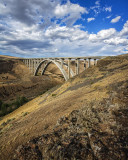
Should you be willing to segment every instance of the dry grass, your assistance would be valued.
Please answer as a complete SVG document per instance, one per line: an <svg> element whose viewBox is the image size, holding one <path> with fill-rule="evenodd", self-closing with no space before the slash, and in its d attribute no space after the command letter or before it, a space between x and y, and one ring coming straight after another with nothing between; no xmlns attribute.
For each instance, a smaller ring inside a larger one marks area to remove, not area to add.
<svg viewBox="0 0 128 160"><path fill-rule="evenodd" d="M18 59L18 57L8 56L4 55L0 55L0 58L3 59Z"/></svg>
<svg viewBox="0 0 128 160"><path fill-rule="evenodd" d="M128 80L128 62L126 59L120 63L115 60L109 64L104 66L105 70L99 63L98 67L93 67L88 69L84 72L72 79L65 83L55 91L51 90L29 102L5 117L0 121L1 129L2 127L2 132L0 136L0 151L1 151L0 155L1 159L11 159L14 150L18 145L23 144L30 139L34 137L42 135L43 133L47 133L51 132L56 123L58 119L64 115L69 115L74 109L78 109L85 105L89 102L94 101L98 102L108 97L108 93L110 90L110 86L114 84L115 82L120 83ZM3 128L2 124L10 119L14 119L7 124ZM26 113L29 113L24 116L22 116Z"/></svg>

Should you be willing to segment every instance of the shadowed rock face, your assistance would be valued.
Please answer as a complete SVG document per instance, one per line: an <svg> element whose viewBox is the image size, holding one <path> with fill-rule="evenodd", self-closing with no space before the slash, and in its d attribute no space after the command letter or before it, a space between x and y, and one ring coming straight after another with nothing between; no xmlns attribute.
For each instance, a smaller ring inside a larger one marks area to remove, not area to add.
<svg viewBox="0 0 128 160"><path fill-rule="evenodd" d="M2 73L6 73L12 71L13 66L14 62L15 61L10 60L6 61L2 60L0 60L0 75Z"/></svg>
<svg viewBox="0 0 128 160"><path fill-rule="evenodd" d="M69 116L65 116L59 119L52 133L43 135L28 142L24 146L19 146L15 153L14 158L15 160L22 159L26 160L33 159L39 159L37 160L46 159L52 159L56 160L60 159L64 159L75 160L73 159L82 160L113 160L117 159L126 160L128 157L128 97L128 83L126 82L124 83L116 83L112 87L112 91L109 98L107 98L100 102L93 101L79 110L75 110L70 113Z"/></svg>

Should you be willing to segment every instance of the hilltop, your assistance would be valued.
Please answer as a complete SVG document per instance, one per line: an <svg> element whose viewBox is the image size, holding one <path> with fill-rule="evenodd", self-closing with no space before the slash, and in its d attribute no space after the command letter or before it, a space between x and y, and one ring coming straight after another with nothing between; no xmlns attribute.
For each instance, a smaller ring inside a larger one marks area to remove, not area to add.
<svg viewBox="0 0 128 160"><path fill-rule="evenodd" d="M0 55L0 59L20 59L17 57L4 55Z"/></svg>
<svg viewBox="0 0 128 160"><path fill-rule="evenodd" d="M97 65L87 69L79 75L72 78L60 86L55 87L29 102L3 118L0 122L1 127L0 142L0 156L2 160L7 159L23 159L27 160L31 159L35 160L38 159L78 159L89 160L97 159L101 160L114 159L128 159L128 92L128 55L121 55L123 56L108 57L99 61Z"/></svg>

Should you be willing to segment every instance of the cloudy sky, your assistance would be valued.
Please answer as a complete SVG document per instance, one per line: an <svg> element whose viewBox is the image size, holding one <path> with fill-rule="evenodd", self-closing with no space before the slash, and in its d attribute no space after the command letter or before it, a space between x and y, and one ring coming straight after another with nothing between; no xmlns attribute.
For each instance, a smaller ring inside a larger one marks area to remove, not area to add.
<svg viewBox="0 0 128 160"><path fill-rule="evenodd" d="M128 0L0 0L0 55L8 55L22 57L58 57L73 56L106 55L116 55L128 53Z"/></svg>

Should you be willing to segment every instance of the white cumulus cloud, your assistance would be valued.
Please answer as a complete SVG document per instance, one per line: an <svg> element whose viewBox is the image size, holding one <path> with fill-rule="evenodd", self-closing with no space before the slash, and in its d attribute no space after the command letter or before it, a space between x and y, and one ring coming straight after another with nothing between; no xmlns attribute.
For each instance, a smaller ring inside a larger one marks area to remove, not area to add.
<svg viewBox="0 0 128 160"><path fill-rule="evenodd" d="M124 45L128 45L128 39L124 39L119 37L114 37L116 38L112 38L110 39L104 40L105 43L113 45L119 45L120 44Z"/></svg>
<svg viewBox="0 0 128 160"><path fill-rule="evenodd" d="M112 7L106 7L104 8L107 13L107 11L110 12L112 11Z"/></svg>
<svg viewBox="0 0 128 160"><path fill-rule="evenodd" d="M111 20L111 23L117 23L121 18L121 16L117 16L117 17Z"/></svg>
<svg viewBox="0 0 128 160"><path fill-rule="evenodd" d="M105 10L100 4L100 1L96 1L95 5L90 10L77 4L72 3L68 0L64 4L60 3L60 0L19 0L6 0L6 5L0 1L0 52L5 54L10 53L17 56L28 57L44 57L80 56L97 55L116 55L120 53L127 53L128 49L128 20L124 25L121 31L119 32L114 28L110 28L101 30L95 34L91 34L81 27L84 27L80 25L73 25L77 20L82 18L82 14L89 14L92 10L93 14L103 12L108 12L112 9L109 8ZM87 20L89 22L93 21L96 19L90 16ZM118 16L113 22L114 23L122 17Z"/></svg>
<svg viewBox="0 0 128 160"><path fill-rule="evenodd" d="M91 17L92 18L88 18L87 21L90 22L95 20L95 18Z"/></svg>
<svg viewBox="0 0 128 160"><path fill-rule="evenodd" d="M99 0L95 2L96 5L100 5L100 1Z"/></svg>
<svg viewBox="0 0 128 160"><path fill-rule="evenodd" d="M69 26L73 25L76 21L77 19L81 18L81 14L85 13L88 14L88 12L86 8L82 7L77 4L72 4L72 3L68 1L66 4L62 5L58 4L55 9L54 12L54 16L55 14L56 18L62 18L62 22L67 22L65 23Z"/></svg>
<svg viewBox="0 0 128 160"><path fill-rule="evenodd" d="M84 13L88 14L88 13L87 9L82 7L77 4L73 4L69 2L66 4L62 5L58 4L55 9L55 15L59 17L61 17L65 16L69 14L74 14L72 13L77 14Z"/></svg>
<svg viewBox="0 0 128 160"><path fill-rule="evenodd" d="M111 15L106 17L107 19L111 18Z"/></svg>
<svg viewBox="0 0 128 160"><path fill-rule="evenodd" d="M123 27L123 28L120 33L122 37L123 36L128 36L128 21L126 21L126 22Z"/></svg>
<svg viewBox="0 0 128 160"><path fill-rule="evenodd" d="M114 28L112 28L108 29L99 31L97 34L91 34L90 33L89 40L93 41L97 41L106 39L110 38L115 35L116 31Z"/></svg>

